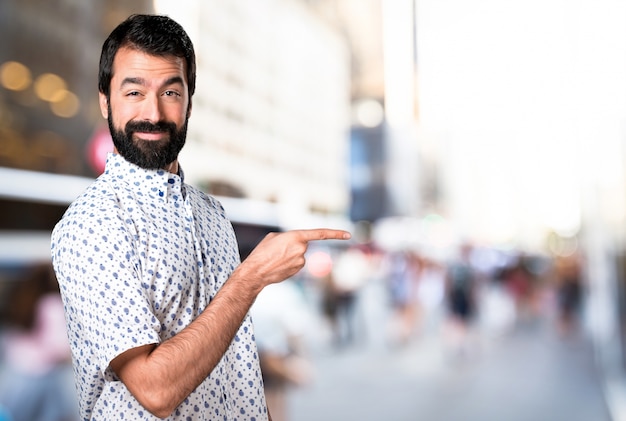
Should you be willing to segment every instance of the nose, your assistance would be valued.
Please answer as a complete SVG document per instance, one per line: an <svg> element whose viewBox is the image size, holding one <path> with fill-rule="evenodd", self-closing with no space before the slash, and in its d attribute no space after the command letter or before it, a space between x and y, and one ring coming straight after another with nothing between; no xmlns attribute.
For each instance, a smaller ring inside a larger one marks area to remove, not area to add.
<svg viewBox="0 0 626 421"><path fill-rule="evenodd" d="M161 104L157 95L147 95L142 103L142 108L140 117L142 120L149 121L155 123L161 120L162 114Z"/></svg>

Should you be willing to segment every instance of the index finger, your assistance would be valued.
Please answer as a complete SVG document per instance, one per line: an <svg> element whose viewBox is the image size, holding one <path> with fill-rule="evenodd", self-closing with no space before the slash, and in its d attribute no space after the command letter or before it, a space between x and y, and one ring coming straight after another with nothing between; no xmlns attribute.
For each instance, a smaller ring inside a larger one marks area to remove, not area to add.
<svg viewBox="0 0 626 421"><path fill-rule="evenodd" d="M297 230L293 232L297 234L305 241L328 240L336 239L337 240L347 240L351 238L350 232L344 230L340 230L323 228L317 229L311 229Z"/></svg>

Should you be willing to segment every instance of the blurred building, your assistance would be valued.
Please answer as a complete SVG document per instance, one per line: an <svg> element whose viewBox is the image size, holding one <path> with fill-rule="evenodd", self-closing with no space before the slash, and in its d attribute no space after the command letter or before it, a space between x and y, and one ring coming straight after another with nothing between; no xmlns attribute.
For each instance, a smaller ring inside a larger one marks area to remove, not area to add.
<svg viewBox="0 0 626 421"><path fill-rule="evenodd" d="M198 60L198 81L189 128L188 142L181 155L181 162L191 182L203 186L210 191L227 186L248 198L277 203L295 211L341 215L346 214L349 204L347 175L350 99L349 49L338 31L303 2L298 0L262 1L188 1L183 4L165 0L155 2L157 12L170 15L188 29L194 43Z"/></svg>
<svg viewBox="0 0 626 421"><path fill-rule="evenodd" d="M284 215L318 215L345 218L349 208L348 171L350 94L349 49L339 31L303 0L285 0L268 2L166 1L116 1L79 2L68 0L56 2L7 0L0 3L0 36L6 41L0 44L0 171L7 182L0 189L0 261L20 258L12 244L28 238L26 249L44 251L47 236L69 202L90 181L102 171L103 157L111 149L106 122L101 116L97 99L97 68L102 42L115 25L132 13L160 12L171 15L187 29L197 48L198 82L187 145L180 158L189 182L217 195L245 197L259 204L274 204ZM243 215L237 204L230 205L233 214ZM246 206L250 215L259 207ZM258 215L246 216L256 223Z"/></svg>
<svg viewBox="0 0 626 421"><path fill-rule="evenodd" d="M97 69L103 39L119 21L131 13L152 10L152 2L147 0L129 2L114 0L90 2L33 0L29 1L3 0L0 4L0 69L0 176L3 180L0 184L0 269L49 258L49 233L71 200L99 173L92 164L91 145L95 135L106 123L100 113L97 100Z"/></svg>
<svg viewBox="0 0 626 421"><path fill-rule="evenodd" d="M97 73L99 56L103 39L119 20L133 12L151 10L151 2L147 0L128 2L114 0L91 2L79 2L68 0L49 2L41 0L27 1L3 0L0 5L0 68L0 166L30 170L88 176L96 175L86 159L87 144L97 126L104 123L97 104Z"/></svg>
<svg viewBox="0 0 626 421"><path fill-rule="evenodd" d="M0 167L91 177L102 171L102 156L107 150L107 127L97 104L97 68L102 40L118 22L133 12L157 12L171 15L187 29L197 48L198 82L187 145L180 157L189 181L214 194L243 197L277 204L289 214L308 213L374 220L385 216L417 213L419 194L413 118L417 112L414 89L403 94L403 83L414 81L415 66L414 41L409 35L414 33L413 0L406 0L391 13L381 0L354 1L320 0L291 0L246 2L188 1L182 4L167 0L126 2L110 0L87 3L60 1L52 5L41 0L26 2L7 0L0 4L0 34L11 41L0 45L0 138ZM395 45L396 54L383 56L383 44ZM401 73L407 63L402 58L408 51L410 71ZM11 210L13 217L24 213Z"/></svg>
<svg viewBox="0 0 626 421"><path fill-rule="evenodd" d="M311 6L340 29L350 47L351 57L351 151L350 172L351 203L350 214L353 221L365 220L374 222L389 217L417 217L423 213L423 208L433 204L433 195L425 196L424 192L436 192L437 177L423 177L424 167L422 160L416 128L419 118L419 108L417 100L416 0L307 0Z"/></svg>

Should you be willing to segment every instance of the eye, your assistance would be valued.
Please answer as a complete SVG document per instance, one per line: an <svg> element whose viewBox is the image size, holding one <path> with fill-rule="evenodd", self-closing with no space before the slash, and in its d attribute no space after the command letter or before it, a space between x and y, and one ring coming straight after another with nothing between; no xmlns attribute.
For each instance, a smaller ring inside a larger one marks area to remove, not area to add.
<svg viewBox="0 0 626 421"><path fill-rule="evenodd" d="M127 93L126 96L132 97L134 96L138 96L141 94L137 91L131 91Z"/></svg>
<svg viewBox="0 0 626 421"><path fill-rule="evenodd" d="M180 93L176 91L172 90L169 90L164 92L164 95L170 97L180 97Z"/></svg>

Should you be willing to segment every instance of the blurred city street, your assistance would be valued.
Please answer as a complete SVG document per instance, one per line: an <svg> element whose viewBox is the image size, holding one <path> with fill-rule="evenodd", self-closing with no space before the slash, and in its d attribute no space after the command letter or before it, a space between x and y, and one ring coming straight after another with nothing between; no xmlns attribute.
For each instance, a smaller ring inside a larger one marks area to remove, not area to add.
<svg viewBox="0 0 626 421"><path fill-rule="evenodd" d="M589 343L581 335L559 338L548 319L521 324L509 332L496 337L475 333L471 351L464 355L455 355L449 351L438 333L424 334L402 347L385 344L386 329L384 308L375 305L374 295L381 292L375 286L366 291L361 316L368 315L369 335L361 341L338 351L320 346L313 355L316 373L314 382L308 386L293 390L290 399L290 421L339 420L377 420L408 421L413 420L466 421L483 420L516 421L539 420L602 421L611 419L602 392Z"/></svg>
<svg viewBox="0 0 626 421"><path fill-rule="evenodd" d="M218 201L231 225L243 263L268 233L321 228L349 230L351 240L308 241L304 268L290 279L263 288L250 309L259 366L254 379L263 378L266 400L274 421L626 421L626 18L626 0L539 1L451 0L210 0L181 2L170 0L31 1L1 0L0 9L0 135L0 351L0 421L78 421L77 397L72 367L88 348L72 355L67 338L68 309L51 264L51 233L71 205L105 170L106 160L118 154L111 136L114 112L105 76L115 60L100 60L104 40L119 23L133 14L168 15L189 33L195 59L186 63L187 106L172 120L169 106L138 108L130 121L174 124L186 146L163 169L177 168L187 203L191 186ZM159 223L149 229L154 249L176 256L176 261L224 275L221 248L206 241L186 259L177 254L178 242L157 240L167 231ZM167 279L165 262L150 273L141 263L144 244L134 240L136 226L121 216L118 233L124 229L136 272L125 278L114 272L104 283ZM212 228L194 211L171 221L156 208L153 219ZM85 285L101 285L102 275L79 277ZM188 299L190 289L180 288L177 299ZM168 89L159 100L182 96ZM94 257L113 259L96 246ZM214 278L197 275L199 285ZM120 206L119 215L137 208ZM146 81L133 75L123 81Z"/></svg>

